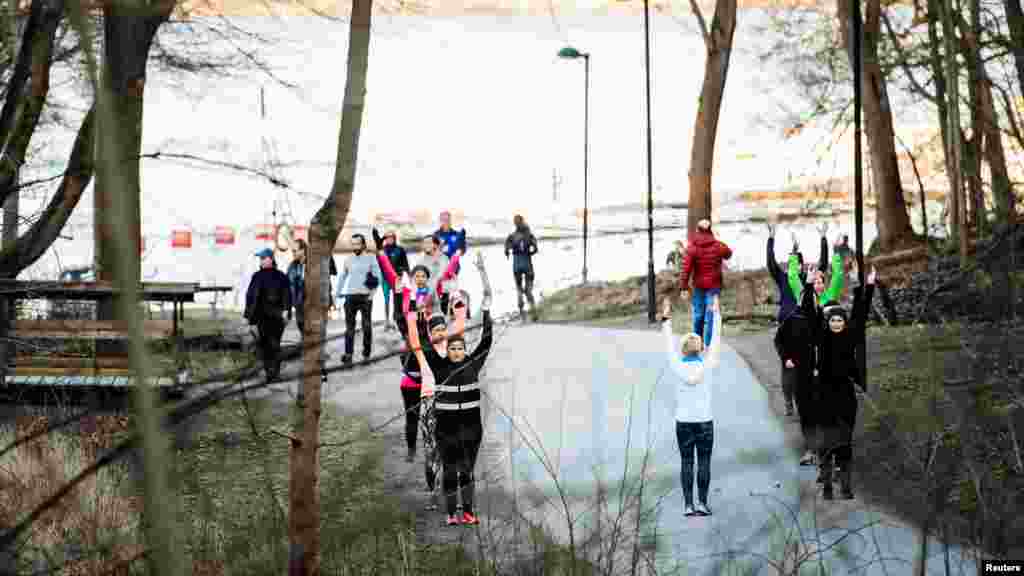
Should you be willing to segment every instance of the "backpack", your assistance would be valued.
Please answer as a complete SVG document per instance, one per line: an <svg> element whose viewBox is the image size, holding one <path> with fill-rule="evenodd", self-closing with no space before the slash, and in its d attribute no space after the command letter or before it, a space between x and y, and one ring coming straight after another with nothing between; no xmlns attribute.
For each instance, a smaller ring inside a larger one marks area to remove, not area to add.
<svg viewBox="0 0 1024 576"><path fill-rule="evenodd" d="M372 272L368 272L365 279L364 286L371 291L374 291L379 285L379 281L377 277Z"/></svg>

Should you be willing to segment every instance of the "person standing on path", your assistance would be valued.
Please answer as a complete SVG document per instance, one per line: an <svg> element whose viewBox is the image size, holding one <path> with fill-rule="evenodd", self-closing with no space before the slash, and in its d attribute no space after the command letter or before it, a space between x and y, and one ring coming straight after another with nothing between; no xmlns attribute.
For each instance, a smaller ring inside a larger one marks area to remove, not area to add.
<svg viewBox="0 0 1024 576"><path fill-rule="evenodd" d="M342 357L342 364L351 365L354 349L354 340L356 313L360 314L363 340L362 346L363 360L368 359L372 352L372 299L380 280L381 274L376 257L365 252L366 245L364 235L356 233L352 237L353 254L344 262L339 280L338 291L338 299L344 299L343 306L346 326L344 350Z"/></svg>
<svg viewBox="0 0 1024 576"><path fill-rule="evenodd" d="M867 388L860 375L858 357L858 345L863 338L876 279L876 271L872 269L866 280L866 287L855 286L853 310L849 315L837 301L831 301L823 307L821 317L824 322L817 323L820 333L818 363L821 391L821 417L822 442L819 448L819 467L822 479L824 500L834 499L832 484L834 467L838 467L841 495L842 499L853 499L852 482L852 443L858 404L856 387L863 391Z"/></svg>
<svg viewBox="0 0 1024 576"><path fill-rule="evenodd" d="M776 335L776 343L778 338L778 331L781 331L785 322L792 314L798 310L797 299L800 294L794 294L789 286L786 272L781 268L776 260L774 251L775 235L775 225L767 223L768 231L766 262L769 273L776 284L779 305L776 319L779 326ZM783 357L780 361L781 379L785 404L786 416L792 416L794 412L794 394L797 377L795 369L786 365L786 361ZM802 262L802 258L794 247L793 254Z"/></svg>
<svg viewBox="0 0 1024 576"><path fill-rule="evenodd" d="M817 332L816 327L817 318L813 289L809 288L802 290L800 306L792 310L780 325L775 334L773 342L783 367L782 378L784 391L788 386L795 400L805 447L804 453L800 460L801 465L809 466L814 464L819 439L816 419L819 415L820 409L818 402L819 396L815 381ZM790 260L795 263L800 257L796 254L790 254ZM787 416L793 410L787 405Z"/></svg>
<svg viewBox="0 0 1024 576"><path fill-rule="evenodd" d="M712 384L711 371L719 365L721 342L721 315L718 295L713 295L709 307L713 312L712 342L705 347L702 339L696 332L683 335L681 347L676 345L672 333L671 300L665 299L662 314L662 330L666 345L667 358L672 371L677 378L676 391L676 433L681 459L681 480L685 507L684 516L708 516L712 514L708 502L711 475L710 471L714 432L712 408ZM694 451L696 453L697 475L697 503L694 507L693 492Z"/></svg>
<svg viewBox="0 0 1024 576"><path fill-rule="evenodd" d="M730 247L716 238L711 230L711 222L707 219L703 219L698 222L698 229L689 243L680 278L681 297L685 297L692 275L693 281L692 304L694 333L703 336L705 346L710 344L713 334L712 318L715 314L708 305L721 291L723 278L722 274L723 262L732 257L732 251Z"/></svg>
<svg viewBox="0 0 1024 576"><path fill-rule="evenodd" d="M534 273L532 258L538 251L538 247L536 239L522 215L516 214L513 219L515 231L506 238L504 249L505 257L513 256L513 271L517 292L517 300L520 317L522 321L526 322L526 315L524 309L524 295L529 304L532 320L536 321L536 311L533 293Z"/></svg>
<svg viewBox="0 0 1024 576"><path fill-rule="evenodd" d="M386 256L390 266L397 278L410 271L406 250L397 243L397 232L393 229L386 231L383 237L380 237L375 227L372 232L377 249L378 263L383 271L383 261L379 259L382 255ZM384 295L385 315L385 320L388 331L397 326L400 332L404 323L404 318L401 312L401 306L394 282L385 281L380 284ZM394 308L391 307L391 294L395 292Z"/></svg>
<svg viewBox="0 0 1024 576"><path fill-rule="evenodd" d="M291 294L291 303L294 308L296 324L300 335L300 341L304 331L304 310L305 288L305 266L308 250L306 242L299 238L296 242L296 248L292 262L290 263L286 274L288 278Z"/></svg>
<svg viewBox="0 0 1024 576"><path fill-rule="evenodd" d="M434 279L439 279L450 264L450 259L441 250L441 239L434 234L423 237L421 247L422 255L416 264L424 266L427 269L429 278ZM441 310L441 295L438 291L436 280L430 286L432 299L436 310ZM443 312L446 316L448 312Z"/></svg>
<svg viewBox="0 0 1024 576"><path fill-rule="evenodd" d="M440 242L444 254L450 261L457 254L464 256L467 248L466 241L466 232L464 228L457 231L451 227L451 214L447 211L442 211L439 216L439 227L433 234ZM454 281L448 281L439 293L439 302L442 313L447 316L449 312L449 303L451 296L457 289ZM453 275L458 276L460 270L460 266L456 265Z"/></svg>
<svg viewBox="0 0 1024 576"><path fill-rule="evenodd" d="M483 434L480 404L482 398L479 381L479 375L484 366L492 344L492 319L490 313L491 291L485 282L481 307L482 311L483 333L473 353L467 354L465 336L459 333L449 333L447 341L447 356L441 356L430 346L420 346L419 329L409 330L409 339L422 365L428 365L435 381L436 438L442 461L442 485L445 495L448 526L480 523L474 513L474 469ZM457 499L460 495L463 506L462 518L456 516ZM410 324L417 323L416 315L410 312L408 319ZM452 305L465 306L458 298ZM483 261L478 258L478 267L483 269Z"/></svg>
<svg viewBox="0 0 1024 576"><path fill-rule="evenodd" d="M267 380L271 382L278 379L280 372L280 344L286 323L284 317L286 313L290 322L292 313L291 290L288 277L277 269L272 249L266 248L254 254L260 259L260 270L254 273L247 288L245 309L243 315L249 324L257 326L259 348L260 348Z"/></svg>

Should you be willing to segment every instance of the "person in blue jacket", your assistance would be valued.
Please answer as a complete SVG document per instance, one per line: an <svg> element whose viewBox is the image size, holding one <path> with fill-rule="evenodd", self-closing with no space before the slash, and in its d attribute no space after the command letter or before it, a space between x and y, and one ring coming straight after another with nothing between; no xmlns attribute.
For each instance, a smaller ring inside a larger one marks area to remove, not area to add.
<svg viewBox="0 0 1024 576"><path fill-rule="evenodd" d="M450 261L456 253L465 255L466 249L466 232L464 228L460 230L455 230L451 225L451 214L447 211L442 211L439 216L440 225L438 229L433 233L433 237L438 239L441 245L443 253ZM449 311L448 307L450 296L447 291L439 294L439 302L442 313L447 316ZM457 276L460 271L460 266L456 265L454 272Z"/></svg>

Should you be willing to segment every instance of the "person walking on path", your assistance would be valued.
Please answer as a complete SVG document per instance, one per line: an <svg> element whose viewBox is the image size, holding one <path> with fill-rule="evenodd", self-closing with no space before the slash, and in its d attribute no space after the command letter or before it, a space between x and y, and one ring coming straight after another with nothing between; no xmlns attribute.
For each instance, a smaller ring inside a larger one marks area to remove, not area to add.
<svg viewBox="0 0 1024 576"><path fill-rule="evenodd" d="M732 251L730 247L716 238L711 229L711 222L707 219L703 219L698 222L698 229L689 243L680 278L681 296L689 289L691 275L693 280L692 304L694 333L702 336L706 347L710 344L713 333L712 317L715 315L708 305L721 292L723 262L732 257Z"/></svg>
<svg viewBox="0 0 1024 576"><path fill-rule="evenodd" d="M349 366L352 362L356 317L357 313L361 315L362 341L362 352L364 361L369 358L372 352L372 299L381 275L376 257L365 252L366 245L364 236L357 233L352 235L353 254L343 263L338 288L338 299L344 299L343 306L346 326L342 363Z"/></svg>
<svg viewBox="0 0 1024 576"><path fill-rule="evenodd" d="M464 228L458 231L451 227L451 214L447 211L442 211L439 216L439 227L432 235L440 241L441 250L450 261L456 254L464 255L467 249L466 240L466 232ZM455 282L451 281L445 285L443 290L439 292L439 302L442 313L448 316L449 302L452 294L456 292ZM455 277L459 274L461 268L457 265L454 272Z"/></svg>
<svg viewBox="0 0 1024 576"><path fill-rule="evenodd" d="M406 250L398 244L397 232L393 229L385 231L378 253L383 252L398 277L410 271ZM388 330L397 327L400 331L405 322L401 317L400 304L394 284L385 281L381 284L384 300L386 325ZM394 308L391 307L392 301L391 294L395 292ZM374 240L378 239L374 228Z"/></svg>
<svg viewBox="0 0 1024 576"><path fill-rule="evenodd" d="M280 373L280 344L286 323L284 317L286 313L290 322L292 313L291 290L288 277L277 269L272 249L266 248L254 254L260 259L260 270L254 273L247 288L245 309L243 315L250 325L255 325L258 332L258 341L261 352L265 373L268 381L276 381Z"/></svg>
<svg viewBox="0 0 1024 576"><path fill-rule="evenodd" d="M289 283L291 295L291 302L294 309L296 323L300 336L300 340L304 332L304 310L305 288L305 265L308 252L307 243L301 239L296 240L296 248L292 262L290 263L286 273Z"/></svg>
<svg viewBox="0 0 1024 576"><path fill-rule="evenodd" d="M666 258L666 265L668 269L676 273L680 273L681 272L686 253L686 243L682 240L677 240L673 249Z"/></svg>
<svg viewBox="0 0 1024 576"><path fill-rule="evenodd" d="M677 378L676 391L676 433L681 459L681 478L686 516L708 516L712 514L708 502L710 483L710 469L714 435L712 407L712 372L719 364L721 343L721 315L718 295L713 295L708 307L714 312L713 317L712 342L705 347L702 338L696 333L685 334L682 338L681 347L676 345L672 333L671 300L665 299L662 315L662 328L669 365ZM697 503L694 507L693 492L694 451L696 454L697 476Z"/></svg>
<svg viewBox="0 0 1024 576"><path fill-rule="evenodd" d="M465 335L452 333L447 336L447 356L441 356L430 346L420 346L419 329L409 331L409 339L422 365L428 366L435 382L436 438L442 461L442 486L444 491L448 526L480 523L474 513L474 468L483 434L480 406L481 398L479 375L484 366L492 344L492 319L490 314L491 292L485 283L482 304L483 333L474 351L467 355ZM462 518L456 516L457 499L460 495L463 507ZM410 313L407 318L411 325L417 322L416 314ZM464 303L457 299L452 305L462 307ZM483 261L478 258L478 267L483 268ZM406 277L402 283L411 289Z"/></svg>
<svg viewBox="0 0 1024 576"><path fill-rule="evenodd" d="M854 499L851 480L853 434L858 406L856 387L864 391L866 387L859 370L858 345L863 338L876 279L876 271L872 269L866 280L866 286L855 286L853 308L851 313L835 301L830 301L823 307L821 315L822 322L816 323L820 334L819 341L818 368L821 392L820 418L822 441L819 450L819 466L824 500L834 499L832 484L834 468L838 466L841 495L842 499Z"/></svg>
<svg viewBox="0 0 1024 576"><path fill-rule="evenodd" d="M504 247L505 257L513 256L513 271L517 292L517 298L518 308L521 320L525 322L526 316L524 309L524 295L529 304L532 318L536 322L536 308L533 294L534 272L532 257L539 251L536 239L523 217L517 214L513 219L515 231L507 237Z"/></svg>

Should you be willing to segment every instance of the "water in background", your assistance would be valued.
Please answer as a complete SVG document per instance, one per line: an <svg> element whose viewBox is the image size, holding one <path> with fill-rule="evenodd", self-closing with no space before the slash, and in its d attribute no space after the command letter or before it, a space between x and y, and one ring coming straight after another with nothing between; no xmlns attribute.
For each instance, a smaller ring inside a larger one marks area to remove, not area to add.
<svg viewBox="0 0 1024 576"><path fill-rule="evenodd" d="M212 238L194 238L191 249L178 249L165 245L150 247L143 261L143 274L146 281L192 282L233 287L233 291L219 296L218 307L241 310L244 306L244 294L250 278L259 265L253 253L266 246L265 242L240 237L234 246L216 246ZM648 244L646 231L638 233L590 236L588 251L588 281L616 281L647 274ZM569 239L541 241L534 263L536 277L534 291L536 298L581 282L583 262L582 237ZM492 308L497 313L514 311L517 307L514 279L511 270L511 260L505 258L502 245L470 247L459 279L460 285L470 293L472 309L478 309L482 289L481 280L472 262L477 251L483 254L494 294ZM719 223L714 230L719 238L732 247L734 254L727 266L734 271L764 268L767 230L762 223ZM796 235L806 256L817 260L819 239L816 228L823 221L830 221L829 244L841 232L850 234L851 247L854 241L851 217L798 220L779 228L776 256L783 261L792 244L791 233ZM654 237L654 262L656 272L666 269L666 259L676 241L686 235L683 229L655 230ZM623 225L638 224L636 215L605 216L597 215L592 218L591 231L622 229ZM658 211L654 225L685 221L685 210ZM373 319L384 320L383 293L378 290L374 297ZM872 221L867 219L864 228L865 249L878 233ZM199 294L196 301L208 306L215 297L210 294ZM288 254L281 253L277 262L283 271L288 265ZM91 247L86 246L80 258L66 260L87 262ZM339 269L348 255L336 254L335 259ZM410 263L414 265L421 256L417 253L410 253ZM466 229L472 239L474 231L473 223L468 223Z"/></svg>

